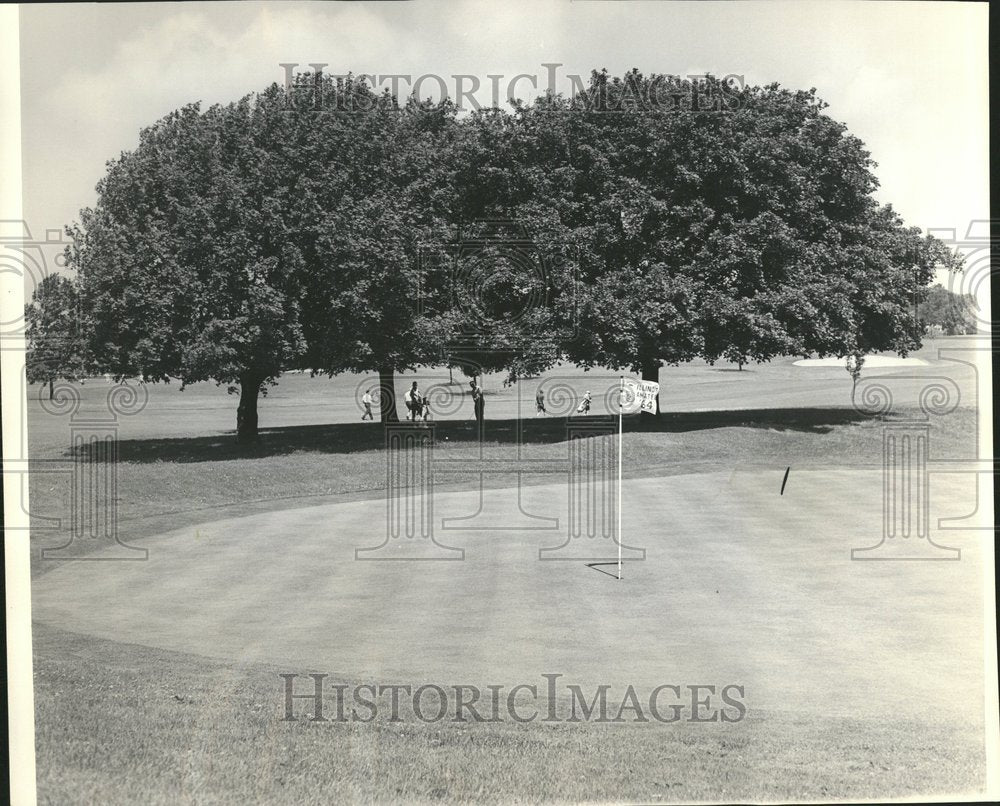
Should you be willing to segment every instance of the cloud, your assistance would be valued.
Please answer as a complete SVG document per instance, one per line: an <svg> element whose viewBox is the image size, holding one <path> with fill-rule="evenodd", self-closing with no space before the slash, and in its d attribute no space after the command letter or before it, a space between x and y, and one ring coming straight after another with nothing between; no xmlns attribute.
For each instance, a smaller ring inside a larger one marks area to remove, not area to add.
<svg viewBox="0 0 1000 806"><path fill-rule="evenodd" d="M280 62L327 62L329 72L477 75L484 87L477 96L487 102L490 73L511 77L521 72L539 75L538 92L546 86L543 63L560 62L559 76L606 67L617 75L634 66L645 72L743 74L749 83L777 82L794 88L816 87L836 117L867 143L880 163L881 194L918 226L960 226L970 217L988 215L985 124L986 60L985 9L961 8L975 4L646 3L470 2L274 4L232 3L58 5L22 11L22 40L31 52L23 54L25 206L34 229L62 226L94 199L93 186L103 173L105 161L137 143L139 129L188 102L228 102L284 78ZM522 80L516 94L529 99L537 91ZM433 83L427 82L423 94L438 94Z"/></svg>

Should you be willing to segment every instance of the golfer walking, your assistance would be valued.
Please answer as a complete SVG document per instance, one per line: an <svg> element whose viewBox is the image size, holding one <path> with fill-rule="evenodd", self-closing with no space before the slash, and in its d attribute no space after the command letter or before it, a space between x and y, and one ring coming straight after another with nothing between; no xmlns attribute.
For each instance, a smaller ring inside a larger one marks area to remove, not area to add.
<svg viewBox="0 0 1000 806"><path fill-rule="evenodd" d="M475 380L471 380L470 385L473 400L475 417L481 433L484 420L484 410L485 402L482 388L477 384Z"/></svg>
<svg viewBox="0 0 1000 806"><path fill-rule="evenodd" d="M374 420L373 415L372 408L373 399L371 394L371 390L366 390L363 396L362 401L365 410L362 416L362 421L367 419Z"/></svg>
<svg viewBox="0 0 1000 806"><path fill-rule="evenodd" d="M420 411L420 393L418 389L418 383L414 381L411 387L404 395L404 401L409 413L407 419L414 421L419 417Z"/></svg>
<svg viewBox="0 0 1000 806"><path fill-rule="evenodd" d="M542 415L546 414L545 401L545 396L541 385L536 392L536 417Z"/></svg>

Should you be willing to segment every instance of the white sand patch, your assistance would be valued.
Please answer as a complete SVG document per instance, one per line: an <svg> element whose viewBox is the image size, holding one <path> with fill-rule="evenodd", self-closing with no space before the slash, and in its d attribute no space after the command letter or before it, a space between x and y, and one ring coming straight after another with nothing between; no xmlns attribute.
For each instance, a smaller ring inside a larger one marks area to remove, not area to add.
<svg viewBox="0 0 1000 806"><path fill-rule="evenodd" d="M929 362L923 359L914 357L882 356L867 356L863 368L906 366L928 366ZM794 366L817 367L845 367L845 358L828 357L826 358L819 358L801 359L794 362Z"/></svg>

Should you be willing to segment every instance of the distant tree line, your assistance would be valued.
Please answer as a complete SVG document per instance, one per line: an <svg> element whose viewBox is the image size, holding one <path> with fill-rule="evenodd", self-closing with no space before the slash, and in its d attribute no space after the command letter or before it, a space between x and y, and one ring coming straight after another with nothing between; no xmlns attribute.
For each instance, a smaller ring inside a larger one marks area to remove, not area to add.
<svg viewBox="0 0 1000 806"><path fill-rule="evenodd" d="M503 369L511 380L539 373L560 360L633 371L655 381L661 366L695 359L761 362L782 355L859 355L887 349L904 354L920 345L913 298L922 299L936 268L958 265L942 243L905 225L893 209L875 202L873 163L862 142L826 114L814 90L794 91L777 86L725 88L708 75L703 86L726 98L726 109L712 112L655 105L665 81L684 93L691 81L631 72L620 78L595 71L583 96L550 95L460 117L453 104L375 94L364 79L305 76L292 91L276 85L227 105L185 106L141 131L138 146L109 162L96 201L71 228L67 260L73 274L39 286L29 307L29 367L38 381L93 371L148 381L217 382L240 394L236 428L241 440L257 436L257 397L291 368L332 375L350 371L379 373L383 392L382 419L395 420L394 373L443 362L471 373ZM70 339L55 321L72 308L76 312Z"/></svg>
<svg viewBox="0 0 1000 806"><path fill-rule="evenodd" d="M928 289L922 302L916 308L916 316L920 324L921 332L926 335L935 334L952 336L957 335L971 335L979 332L975 313L977 306L975 296L957 294L936 283Z"/></svg>
<svg viewBox="0 0 1000 806"><path fill-rule="evenodd" d="M96 362L87 358L87 339L81 328L84 321L79 309L79 297L76 278L52 273L44 278L33 291L30 303L25 306L25 322L28 357L26 363L27 380L31 383L40 383L48 385L48 396L52 398L54 382L59 379L80 380L93 370Z"/></svg>

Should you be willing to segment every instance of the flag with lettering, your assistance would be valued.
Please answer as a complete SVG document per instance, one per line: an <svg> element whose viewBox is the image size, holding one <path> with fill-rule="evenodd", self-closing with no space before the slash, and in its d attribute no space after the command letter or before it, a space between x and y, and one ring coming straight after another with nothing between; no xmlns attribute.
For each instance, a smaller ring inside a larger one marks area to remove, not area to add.
<svg viewBox="0 0 1000 806"><path fill-rule="evenodd" d="M637 381L626 378L621 391L621 406L623 413L629 413L644 411L655 414L657 398L659 391L659 384L651 381Z"/></svg>

